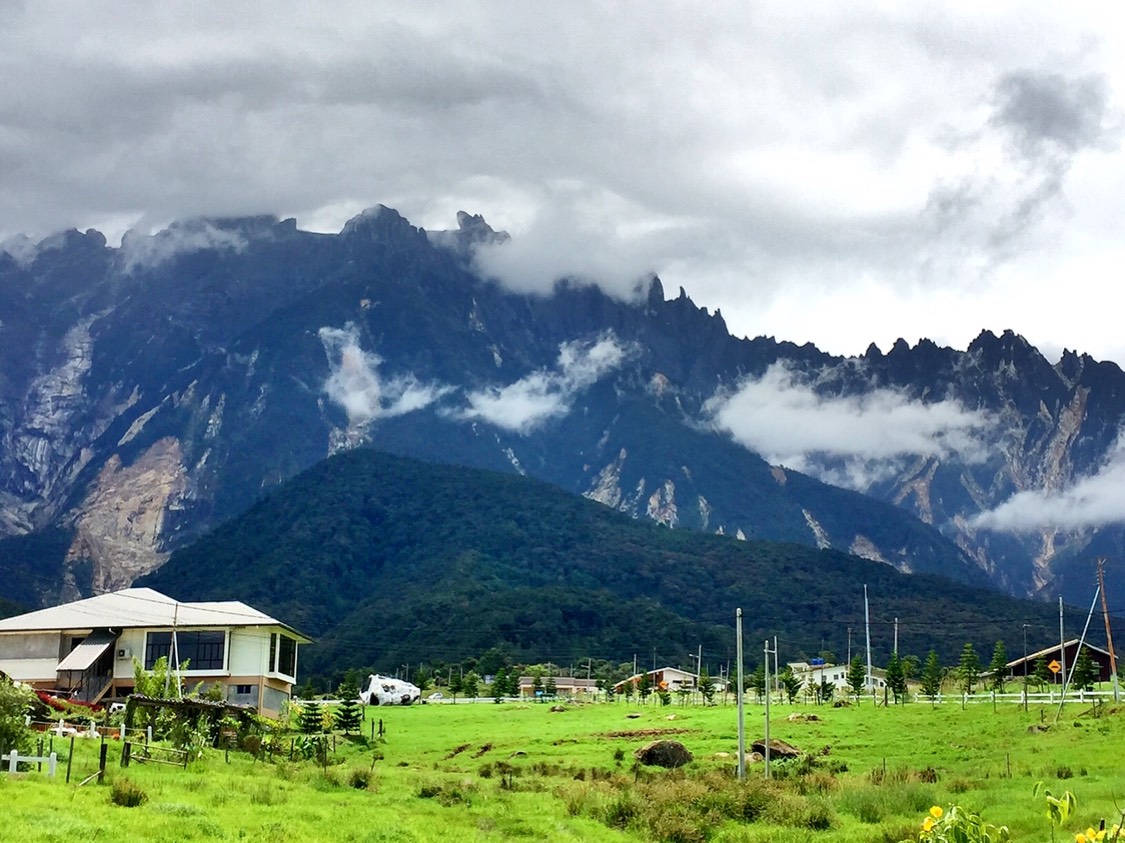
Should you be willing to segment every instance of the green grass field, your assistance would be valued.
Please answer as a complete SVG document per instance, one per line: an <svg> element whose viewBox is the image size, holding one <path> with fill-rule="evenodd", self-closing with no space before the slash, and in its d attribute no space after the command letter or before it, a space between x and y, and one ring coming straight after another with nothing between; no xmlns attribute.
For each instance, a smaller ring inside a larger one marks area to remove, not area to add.
<svg viewBox="0 0 1125 843"><path fill-rule="evenodd" d="M462 704L368 709L363 735L370 736L371 720L384 722L385 740L338 739L326 769L310 761L256 761L247 753L212 751L186 769L155 765L118 766L120 746L111 740L106 784L75 785L97 768L98 741L77 741L70 785L64 784L66 741L54 740L64 759L55 780L39 773L0 776L0 807L5 839L22 841L107 840L394 841L504 840L617 841L896 841L914 833L929 805L960 804L1012 829L1012 840L1043 841L1052 839L1042 796L1032 796L1039 780L1055 793L1070 789L1078 799L1078 812L1055 836L1062 841L1104 817L1112 823L1125 803L1125 770L1119 761L1125 744L1125 707L1069 705L1054 725L1055 707L973 706L830 707L774 705L770 733L812 754L811 761L774 763L775 781L765 783L761 763L748 766L748 781L741 786L733 779L738 729L734 706L643 707L621 702L551 709L547 704ZM661 734L685 743L696 760L676 771L634 766L633 751ZM112 804L111 793L125 779L147 794L145 804L130 808ZM746 707L747 743L763 735L762 706ZM789 722L794 711L818 715L818 721ZM352 786L370 774L367 788Z"/></svg>

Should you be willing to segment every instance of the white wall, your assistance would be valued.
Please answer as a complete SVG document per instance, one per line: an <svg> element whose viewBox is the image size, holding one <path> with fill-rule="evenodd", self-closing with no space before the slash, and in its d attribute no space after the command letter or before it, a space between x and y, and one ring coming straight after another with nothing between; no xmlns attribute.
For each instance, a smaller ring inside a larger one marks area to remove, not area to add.
<svg viewBox="0 0 1125 843"><path fill-rule="evenodd" d="M0 635L0 659L36 659L59 658L60 646L60 635L57 631L47 633L17 633Z"/></svg>
<svg viewBox="0 0 1125 843"><path fill-rule="evenodd" d="M228 641L228 673L233 676L258 676L269 672L268 665L270 631L266 629L231 629Z"/></svg>

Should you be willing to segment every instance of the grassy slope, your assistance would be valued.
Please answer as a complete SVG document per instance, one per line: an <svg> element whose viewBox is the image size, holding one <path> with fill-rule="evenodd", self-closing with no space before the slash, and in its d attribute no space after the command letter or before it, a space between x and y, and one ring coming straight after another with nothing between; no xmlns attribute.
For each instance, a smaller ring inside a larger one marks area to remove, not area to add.
<svg viewBox="0 0 1125 843"><path fill-rule="evenodd" d="M0 804L5 805L5 830L29 843L59 839L341 841L507 840L524 837L557 840L645 840L648 833L635 827L619 832L593 816L612 802L611 793L634 787L630 753L650 738L608 736L613 731L672 728L697 758L684 773L655 772L645 791L675 799L712 771L729 771L733 759L714 756L736 751L736 723L734 706L642 708L622 702L551 712L546 705L489 704L368 709L368 717L382 719L387 730L371 791L357 791L338 781L353 767L370 768L372 750L349 744L328 776L310 763L253 763L246 755L213 753L190 769L135 765L126 772L110 765L109 778L129 777L149 794L149 803L131 810L110 805L108 787L91 784L81 789L35 774L13 779L0 775ZM787 722L791 706L773 706L770 733L809 751L831 746L828 759L848 766L835 780L818 773L802 789L831 804L832 829L810 833L761 819L752 823L717 823L708 838L729 843L803 838L831 843L901 838L915 828L930 804L961 804L1013 829L1013 840L1047 840L1050 832L1038 799L1031 797L1034 783L1043 779L1056 794L1066 788L1077 794L1079 810L1057 839L1114 814L1114 796L1125 790L1125 773L1112 761L1125 741L1125 715L1120 711L1095 720L1080 705L1069 706L1060 724L1039 735L1027 727L1053 718L1054 708L1022 710L1016 705L937 708L921 703L898 708L817 709L821 722ZM76 780L96 768L97 742L80 743L73 772ZM762 706L747 706L747 738L761 735ZM515 766L514 790L505 790L495 770L502 760ZM904 778L903 772L933 767L939 778L934 785ZM784 816L799 797L781 795L774 800L774 816ZM885 767L890 772L884 785L872 785L871 772ZM1058 772L1066 767L1075 776L1060 782ZM618 748L626 754L622 764L613 759ZM609 779L593 781L595 767ZM480 775L488 764L494 775Z"/></svg>
<svg viewBox="0 0 1125 843"><path fill-rule="evenodd" d="M337 675L348 667L373 666L392 671L404 663L455 661L506 644L515 661L570 663L591 656L623 661L655 650L660 661L682 662L700 644L717 658L733 658L733 608L744 607L748 642L781 635L789 659L827 647L845 654L848 629L862 633L864 583L872 594L872 638L877 663L890 651L894 618L902 618L901 647L922 656L932 646L947 660L955 659L965 641L974 641L979 652L990 653L995 639L1018 640L1027 621L1031 643L1050 641L1056 629L1052 606L1017 600L932 577L904 576L887 565L797 545L739 541L637 521L543 483L516 476L417 462L363 449L339 455L302 474L235 519L180 553L141 583L183 599L241 599L316 637L317 643L302 652L303 675Z"/></svg>

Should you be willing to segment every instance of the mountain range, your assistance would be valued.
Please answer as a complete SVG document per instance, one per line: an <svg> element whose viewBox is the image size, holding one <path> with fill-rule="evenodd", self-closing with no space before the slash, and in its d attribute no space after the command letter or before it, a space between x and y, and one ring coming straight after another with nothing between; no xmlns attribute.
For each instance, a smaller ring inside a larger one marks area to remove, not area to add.
<svg viewBox="0 0 1125 843"><path fill-rule="evenodd" d="M276 218L200 219L176 223L152 236L131 231L115 248L97 231L70 231L0 252L0 597L31 607L128 585L297 474L336 453L368 447L428 461L528 475L632 516L678 529L838 549L909 572L932 573L1022 596L1063 597L1084 605L1092 593L1094 558L1108 557L1107 590L1121 594L1123 527L1095 504L1112 497L1125 401L1125 378L1118 366L1069 351L1054 365L1016 333L983 333L963 352L923 341L845 358L766 337L734 338L719 313L697 306L682 289L669 299L658 278L643 279L631 297L615 297L580 279L559 279L549 296L513 291L482 272L477 257L507 240L478 217L460 213L457 230L426 232L381 205L354 218L337 234L314 234Z"/></svg>
<svg viewBox="0 0 1125 843"><path fill-rule="evenodd" d="M702 647L713 672L735 659L734 610L742 607L748 663L759 663L764 639L777 640L781 661L812 657L828 649L842 659L866 649L864 595L869 594L870 637L874 663L883 664L894 647L922 658L933 647L946 664L955 664L966 641L986 660L998 639L1015 655L1022 638L1033 652L1058 636L1057 607L923 574L905 575L886 564L804 545L736 539L660 527L519 474L427 463L363 448L336 454L271 491L249 509L180 551L140 583L187 600L221 599L234 594L314 637L301 651L301 676L321 689L330 691L349 668L393 672L407 665L456 664L491 652L503 662L618 665L630 658L683 665ZM1083 616L1071 612L1067 628L1077 636Z"/></svg>

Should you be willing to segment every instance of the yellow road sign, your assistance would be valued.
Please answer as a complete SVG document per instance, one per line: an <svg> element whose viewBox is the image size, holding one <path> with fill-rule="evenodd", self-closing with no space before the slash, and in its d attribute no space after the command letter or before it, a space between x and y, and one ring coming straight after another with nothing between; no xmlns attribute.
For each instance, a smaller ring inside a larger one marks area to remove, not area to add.
<svg viewBox="0 0 1125 843"><path fill-rule="evenodd" d="M1060 671L1062 666L1058 660L1052 660L1048 665L1048 667L1053 673L1058 674Z"/></svg>

